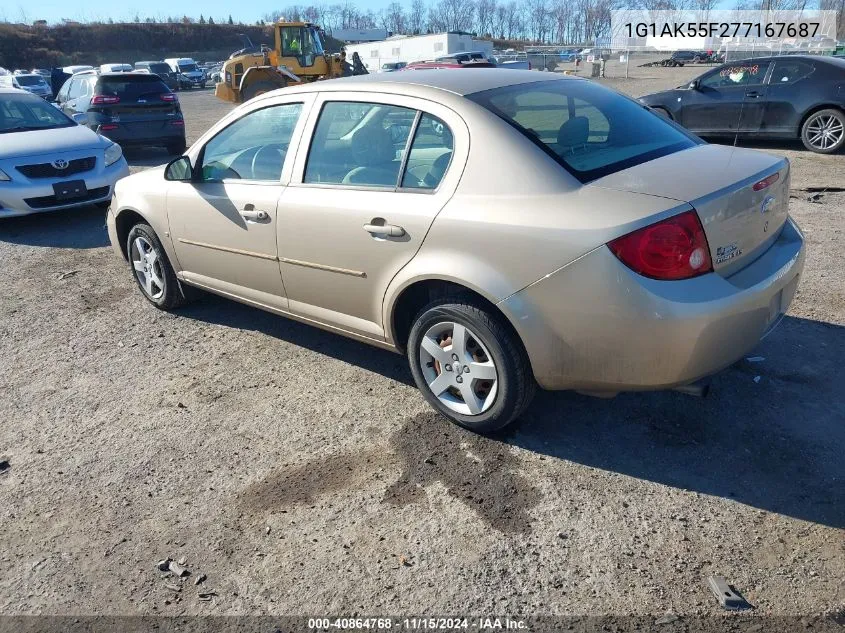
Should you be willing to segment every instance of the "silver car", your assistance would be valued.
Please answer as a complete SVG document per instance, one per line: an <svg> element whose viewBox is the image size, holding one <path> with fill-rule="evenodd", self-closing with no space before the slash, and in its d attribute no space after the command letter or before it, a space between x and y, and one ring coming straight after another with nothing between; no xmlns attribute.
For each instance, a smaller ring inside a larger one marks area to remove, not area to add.
<svg viewBox="0 0 845 633"><path fill-rule="evenodd" d="M16 89L0 88L0 218L59 210L91 204L108 206L116 181L129 174L128 166L118 145L75 122L43 99Z"/></svg>
<svg viewBox="0 0 845 633"><path fill-rule="evenodd" d="M8 87L17 88L46 99L52 98L52 91L50 86L42 75L34 73L23 73L21 74L0 76L0 87Z"/></svg>
<svg viewBox="0 0 845 633"><path fill-rule="evenodd" d="M190 285L407 355L413 377L428 403L459 424L480 432L495 430L519 416L531 400L535 386L599 393L680 387L696 392L696 383L740 359L776 326L793 299L804 262L804 239L788 213L790 171L787 160L751 150L709 145L628 98L591 81L517 70L461 69L378 74L306 84L269 93L237 107L167 167L131 176L118 184L107 222L112 243L145 297L161 310L183 305Z"/></svg>

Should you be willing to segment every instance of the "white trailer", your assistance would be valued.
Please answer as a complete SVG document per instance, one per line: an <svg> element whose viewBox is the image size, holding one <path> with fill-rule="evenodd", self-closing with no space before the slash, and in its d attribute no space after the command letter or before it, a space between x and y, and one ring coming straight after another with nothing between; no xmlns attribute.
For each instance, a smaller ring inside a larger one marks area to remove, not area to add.
<svg viewBox="0 0 845 633"><path fill-rule="evenodd" d="M479 51L488 57L492 56L493 46L491 41L474 40L471 35L462 33L440 33L431 35L409 36L394 36L383 41L346 45L347 59L351 59L352 55L357 52L369 72L378 72L386 63L425 61L461 52Z"/></svg>

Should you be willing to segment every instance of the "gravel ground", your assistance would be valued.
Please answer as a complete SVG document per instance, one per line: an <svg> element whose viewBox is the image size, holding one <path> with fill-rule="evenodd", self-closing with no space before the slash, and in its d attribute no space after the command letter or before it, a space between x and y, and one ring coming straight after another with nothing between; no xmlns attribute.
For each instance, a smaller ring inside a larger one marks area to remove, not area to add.
<svg viewBox="0 0 845 633"><path fill-rule="evenodd" d="M764 615L832 614L845 620L845 395L841 367L845 352L845 193L829 193L810 203L806 188L844 185L844 157L811 155L796 145L759 145L759 150L788 155L794 165L792 212L807 236L808 259L796 300L780 328L757 347L758 362L742 361L714 379L712 394L704 401L673 392L629 394L605 401L569 393L541 393L520 423L500 438L482 438L462 431L434 415L413 386L404 358L212 296L173 315L156 311L137 293L127 267L108 248L102 212L93 209L0 222L0 411L0 614L621 614L703 616L720 613L704 582L708 574L723 574ZM634 95L680 84L699 69L636 69L634 79L607 82ZM191 141L228 109L208 92L181 94ZM169 589L154 564L165 557L185 558L194 575L208 576L198 588L189 579L179 593ZM133 171L166 161L163 152L130 153ZM210 601L199 601L200 590L216 592Z"/></svg>

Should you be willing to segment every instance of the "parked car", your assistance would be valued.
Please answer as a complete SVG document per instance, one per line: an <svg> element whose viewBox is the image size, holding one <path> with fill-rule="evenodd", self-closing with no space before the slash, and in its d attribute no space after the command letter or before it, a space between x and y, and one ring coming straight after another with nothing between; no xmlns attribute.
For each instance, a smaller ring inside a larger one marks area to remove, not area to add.
<svg viewBox="0 0 845 633"><path fill-rule="evenodd" d="M173 71L169 65L162 61L141 61L135 63L134 66L136 72L146 73L158 75L162 80L171 90L175 91L179 90L180 85L177 77L177 73Z"/></svg>
<svg viewBox="0 0 845 633"><path fill-rule="evenodd" d="M186 146L184 121L177 95L170 90L157 75L145 73L122 73L100 74L91 72L76 74L63 85L56 98L57 105L69 116L73 117L97 132L124 146L131 145L164 146L171 154L181 154Z"/></svg>
<svg viewBox="0 0 845 633"><path fill-rule="evenodd" d="M383 63L381 67L378 71L380 73L393 72L401 69L407 66L407 62L389 62L387 63Z"/></svg>
<svg viewBox="0 0 845 633"><path fill-rule="evenodd" d="M99 66L99 71L102 73L109 73L132 72L134 69L131 64L121 63L107 63Z"/></svg>
<svg viewBox="0 0 845 633"><path fill-rule="evenodd" d="M194 60L189 58L169 58L164 60L176 74L181 89L189 89L193 87L205 88L208 80L204 73L198 66Z"/></svg>
<svg viewBox="0 0 845 633"><path fill-rule="evenodd" d="M43 99L14 88L0 88L0 218L52 211L92 204L108 205L116 181L129 174L128 166L122 154L120 146L76 123Z"/></svg>
<svg viewBox="0 0 845 633"><path fill-rule="evenodd" d="M672 53L670 59L679 65L708 62L710 59L710 54L704 51L678 50Z"/></svg>
<svg viewBox="0 0 845 633"><path fill-rule="evenodd" d="M442 69L471 68L494 68L497 66L493 63L488 61L473 61L464 62L454 61L425 61L413 62L397 70L402 71Z"/></svg>
<svg viewBox="0 0 845 633"><path fill-rule="evenodd" d="M820 153L834 153L845 145L845 92L842 87L845 80L845 61L823 56L787 55L731 62L707 72L685 85L675 89L644 96L640 101L699 135L716 137L737 135L760 138L785 139L800 139L808 150Z"/></svg>
<svg viewBox="0 0 845 633"><path fill-rule="evenodd" d="M689 385L736 362L778 323L792 301L804 261L803 236L788 215L789 167L786 159L751 150L707 144L629 98L589 80L493 68L483 72L445 70L376 74L294 86L255 98L229 113L165 169L138 173L120 182L107 221L112 247L127 263L142 295L158 308L171 309L186 302L186 287L195 286L384 348L407 353L412 375L426 400L446 417L476 431L493 431L517 417L530 402L535 386L609 393Z"/></svg>
<svg viewBox="0 0 845 633"><path fill-rule="evenodd" d="M470 51L466 52L455 53L438 57L433 61L442 62L456 62L460 63L477 62L490 62L491 60L487 57L485 53L478 51Z"/></svg>
<svg viewBox="0 0 845 633"><path fill-rule="evenodd" d="M63 72L72 75L83 72L88 72L94 70L94 67L89 65L72 65L63 67Z"/></svg>
<svg viewBox="0 0 845 633"><path fill-rule="evenodd" d="M12 87L29 92L37 96L44 98L50 98L52 95L50 87L41 75L35 74L19 74L17 75L6 75L0 76L0 86Z"/></svg>

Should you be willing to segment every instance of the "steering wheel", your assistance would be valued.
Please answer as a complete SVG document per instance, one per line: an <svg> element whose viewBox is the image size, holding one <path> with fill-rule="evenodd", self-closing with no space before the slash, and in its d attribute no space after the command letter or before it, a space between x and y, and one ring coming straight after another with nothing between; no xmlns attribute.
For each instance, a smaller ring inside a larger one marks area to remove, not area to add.
<svg viewBox="0 0 845 633"><path fill-rule="evenodd" d="M279 180L285 156L288 149L288 144L282 143L272 143L260 147L253 156L251 164L252 177L259 180ZM278 160L278 170L273 165L275 160ZM275 155L270 152L275 152Z"/></svg>

